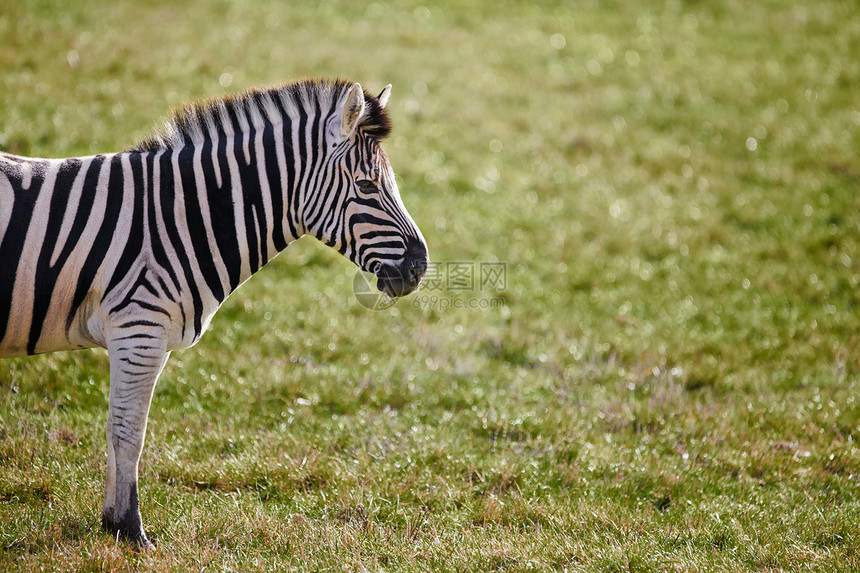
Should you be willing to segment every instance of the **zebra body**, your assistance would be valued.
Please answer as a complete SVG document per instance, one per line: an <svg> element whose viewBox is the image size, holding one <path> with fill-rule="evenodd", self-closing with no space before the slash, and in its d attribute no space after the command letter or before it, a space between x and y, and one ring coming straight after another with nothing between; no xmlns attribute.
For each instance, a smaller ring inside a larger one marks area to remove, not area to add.
<svg viewBox="0 0 860 573"><path fill-rule="evenodd" d="M200 335L181 317L194 315L187 276L168 265L160 265L151 237L155 233L159 251L176 260L163 218L149 217L149 212L160 199L161 186L147 185L149 171L156 172L162 151L149 156L139 153L123 153L62 160L32 160L0 154L0 219L4 239L0 274L15 280L5 280L0 288L0 332L5 333L0 343L3 356L21 356L51 351L107 346L110 331L154 313L163 317L149 322L164 323L166 347L171 350L190 346ZM201 291L200 320L205 324L217 308L218 302L209 290ZM186 244L191 244L189 230L176 228L173 234ZM32 214L29 221L18 212L31 202Z"/></svg>
<svg viewBox="0 0 860 573"><path fill-rule="evenodd" d="M390 129L385 111L390 85L375 99L355 83L312 81L190 106L175 114L162 131L132 149L123 152L68 159L33 159L0 153L0 356L20 356L60 350L99 347L109 350L111 386L107 429L108 463L102 525L143 547L152 547L143 530L138 507L137 470L154 385L171 351L188 347L198 340L226 297L293 240L310 233L379 277L380 290L397 297L416 289L427 268L427 249L423 238L401 202L392 171L378 143Z"/></svg>

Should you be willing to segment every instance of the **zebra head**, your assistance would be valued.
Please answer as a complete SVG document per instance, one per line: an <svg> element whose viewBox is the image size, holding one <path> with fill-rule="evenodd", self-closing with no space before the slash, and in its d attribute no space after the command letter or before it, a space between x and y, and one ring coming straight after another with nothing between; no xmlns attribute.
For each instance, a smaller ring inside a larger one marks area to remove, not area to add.
<svg viewBox="0 0 860 573"><path fill-rule="evenodd" d="M363 270L376 275L378 289L392 297L404 296L417 288L425 275L428 265L428 250L424 238L403 204L392 168L379 143L391 130L385 109L391 89L390 84L375 98L366 93L356 82L348 90L344 87L325 123L325 184L320 186L317 201L305 201L304 220L307 231L351 260Z"/></svg>

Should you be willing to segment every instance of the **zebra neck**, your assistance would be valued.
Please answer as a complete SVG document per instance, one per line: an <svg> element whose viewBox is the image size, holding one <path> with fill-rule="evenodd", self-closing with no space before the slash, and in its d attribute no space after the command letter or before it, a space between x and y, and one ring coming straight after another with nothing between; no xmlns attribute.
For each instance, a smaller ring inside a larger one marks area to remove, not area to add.
<svg viewBox="0 0 860 573"><path fill-rule="evenodd" d="M295 179L287 166L292 154L289 149L279 149L264 132L260 137L238 135L231 141L224 139L207 141L175 150L167 150L160 155L161 180L170 179L180 193L184 209L184 222L194 253L208 286L217 299L222 300L294 240L304 233L300 220L297 194L293 189Z"/></svg>

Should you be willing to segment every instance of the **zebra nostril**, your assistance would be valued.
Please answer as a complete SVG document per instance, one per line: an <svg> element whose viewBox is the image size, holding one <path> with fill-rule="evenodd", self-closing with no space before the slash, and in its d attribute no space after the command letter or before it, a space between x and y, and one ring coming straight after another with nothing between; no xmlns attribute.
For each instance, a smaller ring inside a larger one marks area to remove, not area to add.
<svg viewBox="0 0 860 573"><path fill-rule="evenodd" d="M415 280L419 280L423 277L426 272L427 268L427 263L426 259L422 258L420 259L414 259L410 261L409 266L409 271L411 278Z"/></svg>
<svg viewBox="0 0 860 573"><path fill-rule="evenodd" d="M415 239L411 239L407 244L405 255L406 261L408 261L406 268L412 277L419 278L425 274L428 264L427 259L428 253L425 245L422 241Z"/></svg>

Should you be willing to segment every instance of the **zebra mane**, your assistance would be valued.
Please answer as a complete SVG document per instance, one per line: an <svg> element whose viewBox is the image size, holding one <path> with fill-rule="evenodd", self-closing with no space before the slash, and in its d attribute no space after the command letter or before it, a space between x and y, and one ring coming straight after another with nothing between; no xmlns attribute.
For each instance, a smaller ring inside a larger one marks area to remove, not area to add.
<svg viewBox="0 0 860 573"><path fill-rule="evenodd" d="M257 129L281 123L287 110L298 109L309 111L319 110L326 114L351 87L352 83L341 80L304 80L267 89L252 89L240 94L194 102L173 111L165 123L150 136L128 149L128 151L155 151L163 149L178 149L190 144L202 143L216 136L233 135L252 128ZM378 140L389 136L391 129L390 119L379 100L365 91L365 112L357 128Z"/></svg>

